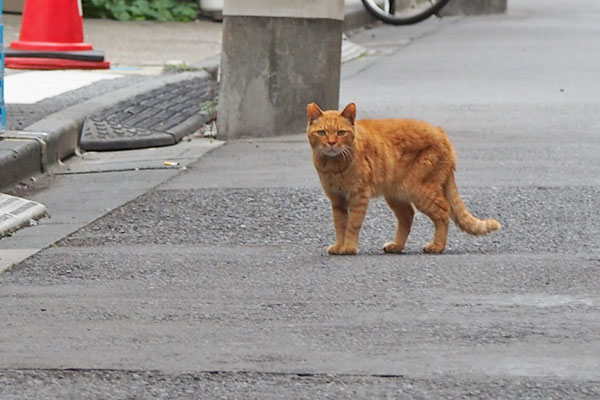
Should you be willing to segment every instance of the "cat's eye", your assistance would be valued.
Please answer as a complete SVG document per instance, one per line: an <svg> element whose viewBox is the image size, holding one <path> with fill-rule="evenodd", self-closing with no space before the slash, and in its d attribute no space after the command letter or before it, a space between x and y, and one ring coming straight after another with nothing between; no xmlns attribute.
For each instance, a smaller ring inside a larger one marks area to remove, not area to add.
<svg viewBox="0 0 600 400"><path fill-rule="evenodd" d="M344 136L347 132L343 130L339 130L341 131L338 131L338 136Z"/></svg>
<svg viewBox="0 0 600 400"><path fill-rule="evenodd" d="M318 136L325 136L326 134L327 133L323 130L318 130L320 131L317 131Z"/></svg>

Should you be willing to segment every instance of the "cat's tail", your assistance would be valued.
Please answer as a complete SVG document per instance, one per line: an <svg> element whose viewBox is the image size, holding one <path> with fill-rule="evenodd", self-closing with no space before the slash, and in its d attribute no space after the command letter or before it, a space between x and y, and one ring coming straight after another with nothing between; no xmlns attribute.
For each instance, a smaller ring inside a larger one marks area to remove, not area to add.
<svg viewBox="0 0 600 400"><path fill-rule="evenodd" d="M474 235L484 235L500 229L501 227L500 223L494 219L488 219L482 220L475 217L468 211L461 198L454 178L454 174L451 174L446 186L446 195L451 206L451 216L459 228L469 234Z"/></svg>

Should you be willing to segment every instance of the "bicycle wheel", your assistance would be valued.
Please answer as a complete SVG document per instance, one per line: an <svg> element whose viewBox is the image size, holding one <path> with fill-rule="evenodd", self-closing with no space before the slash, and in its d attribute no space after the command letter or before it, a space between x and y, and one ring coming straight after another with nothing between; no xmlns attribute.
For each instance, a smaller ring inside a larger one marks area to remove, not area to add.
<svg viewBox="0 0 600 400"><path fill-rule="evenodd" d="M449 0L361 0L368 11L378 19L390 24L398 25L413 24L421 21L436 13L447 4Z"/></svg>

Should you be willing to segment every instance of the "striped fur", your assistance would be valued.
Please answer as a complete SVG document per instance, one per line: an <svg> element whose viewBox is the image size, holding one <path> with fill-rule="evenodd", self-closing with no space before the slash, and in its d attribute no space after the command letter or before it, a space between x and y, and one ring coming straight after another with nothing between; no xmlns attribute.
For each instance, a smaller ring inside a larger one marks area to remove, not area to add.
<svg viewBox="0 0 600 400"><path fill-rule="evenodd" d="M399 253L403 250L412 225L415 208L428 216L436 226L433 241L425 246L424 252L439 253L445 249L450 217L465 232L475 235L482 235L500 228L500 224L494 219L479 220L468 212L459 195L454 178L455 154L452 144L443 130L425 122L409 119L355 120L356 108L352 102L341 113L335 110L323 111L314 102L307 106L308 120L308 139L313 152L313 161L325 192L331 202L336 238L335 244L329 247L329 254L357 254L359 234L370 197L383 196L397 218L398 224L394 240L384 246L384 252Z"/></svg>
<svg viewBox="0 0 600 400"><path fill-rule="evenodd" d="M451 216L456 225L463 231L469 234L477 236L481 236L500 229L501 227L500 223L494 219L487 219L483 220L476 218L468 211L461 198L454 178L454 174L451 174L446 185L446 195L451 207Z"/></svg>

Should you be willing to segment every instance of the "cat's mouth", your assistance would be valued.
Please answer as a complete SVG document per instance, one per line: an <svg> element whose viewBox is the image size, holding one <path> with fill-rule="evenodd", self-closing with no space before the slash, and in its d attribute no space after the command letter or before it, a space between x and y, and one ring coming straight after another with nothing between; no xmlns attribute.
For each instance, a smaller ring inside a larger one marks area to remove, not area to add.
<svg viewBox="0 0 600 400"><path fill-rule="evenodd" d="M342 149L337 147L333 147L329 146L331 147L323 148L321 151L321 153L330 157L336 157L342 153Z"/></svg>
<svg viewBox="0 0 600 400"><path fill-rule="evenodd" d="M332 158L336 158L340 156L344 158L345 160L349 160L353 158L352 150L346 146L331 146L327 147L321 147L318 151L319 155L326 156Z"/></svg>

